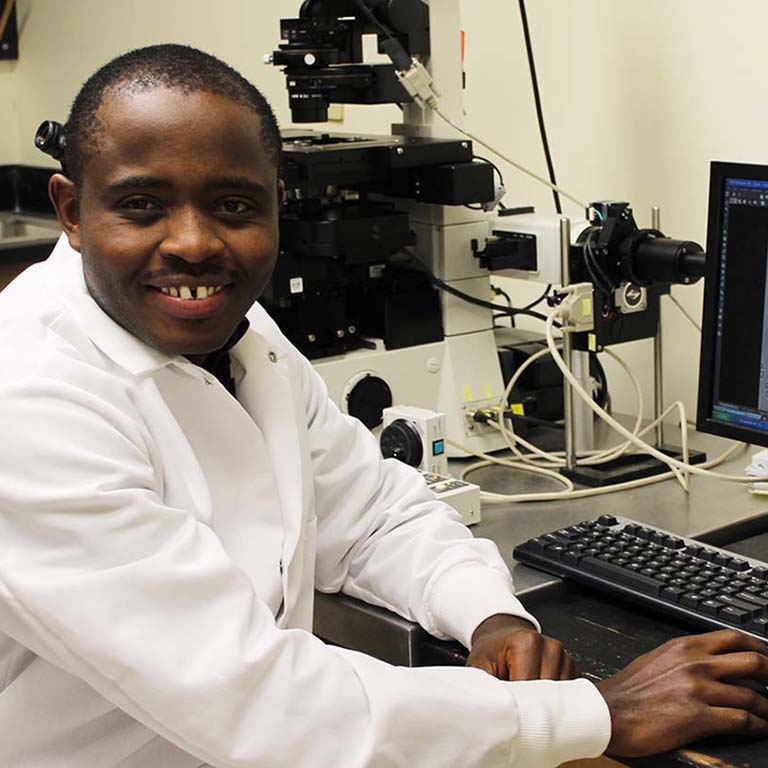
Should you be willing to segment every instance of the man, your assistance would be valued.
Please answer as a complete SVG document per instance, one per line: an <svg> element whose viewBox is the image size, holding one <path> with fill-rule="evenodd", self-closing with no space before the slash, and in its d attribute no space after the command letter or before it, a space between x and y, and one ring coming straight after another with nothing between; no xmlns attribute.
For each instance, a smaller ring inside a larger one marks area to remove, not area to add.
<svg viewBox="0 0 768 768"><path fill-rule="evenodd" d="M279 133L266 101L242 77L214 58L182 46L156 46L122 55L95 74L77 96L66 129L65 174L54 174L49 189L65 234L46 263L29 269L0 295L0 425L0 766L163 768L194 766L530 766L550 766L610 749L620 755L646 754L719 732L765 732L768 701L745 688L720 682L727 677L768 678L768 658L762 644L729 632L680 641L644 657L598 688L573 676L572 662L557 642L539 635L536 624L512 595L510 575L492 543L473 539L451 511L431 498L419 476L398 462L381 461L375 439L331 404L317 375L254 302L270 276L277 252ZM325 646L311 634L313 588L350 594L414 619L435 635L459 639L472 649L469 668L400 669L353 652Z"/></svg>

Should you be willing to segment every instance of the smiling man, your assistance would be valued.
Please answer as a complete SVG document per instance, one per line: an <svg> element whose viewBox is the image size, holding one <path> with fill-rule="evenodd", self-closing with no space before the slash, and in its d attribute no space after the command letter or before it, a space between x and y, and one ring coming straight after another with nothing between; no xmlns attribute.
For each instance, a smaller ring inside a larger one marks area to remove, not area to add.
<svg viewBox="0 0 768 768"><path fill-rule="evenodd" d="M706 734L764 730L768 701L719 682L720 677L768 676L768 662L760 643L723 632L663 648L598 687L573 677L573 663L557 641L544 637L513 595L510 576L494 545L474 538L450 509L436 501L412 469L381 458L373 436L329 402L321 380L255 302L268 280L278 252L280 135L271 110L258 91L227 65L195 49L165 44L131 52L101 68L79 92L66 127L65 174L54 174L49 190L65 233L47 262L29 269L0 295L0 425L0 766L190 768L202 765L303 768L555 766L568 759L598 755L609 745L620 754L648 754ZM469 669L401 669L321 642L311 635L314 588L348 593L417 621L436 636L458 639L472 649Z"/></svg>

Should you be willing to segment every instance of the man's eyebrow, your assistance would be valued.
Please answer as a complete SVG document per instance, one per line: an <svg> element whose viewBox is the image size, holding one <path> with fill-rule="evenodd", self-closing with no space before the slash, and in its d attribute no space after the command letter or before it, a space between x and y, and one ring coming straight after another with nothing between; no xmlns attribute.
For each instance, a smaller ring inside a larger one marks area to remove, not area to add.
<svg viewBox="0 0 768 768"><path fill-rule="evenodd" d="M167 189L172 187L173 183L169 180L148 175L137 174L120 178L107 185L106 190L112 192L118 192L136 189ZM206 186L210 189L231 189L261 195L267 195L267 189L264 184L244 176L225 176L214 178L206 181Z"/></svg>
<svg viewBox="0 0 768 768"><path fill-rule="evenodd" d="M171 186L171 182L157 177L142 175L131 175L119 179L107 185L106 190L118 192L125 190L140 188L167 188Z"/></svg>
<svg viewBox="0 0 768 768"><path fill-rule="evenodd" d="M210 179L205 186L215 189L231 189L263 195L267 193L267 189L264 184L244 176L226 176Z"/></svg>

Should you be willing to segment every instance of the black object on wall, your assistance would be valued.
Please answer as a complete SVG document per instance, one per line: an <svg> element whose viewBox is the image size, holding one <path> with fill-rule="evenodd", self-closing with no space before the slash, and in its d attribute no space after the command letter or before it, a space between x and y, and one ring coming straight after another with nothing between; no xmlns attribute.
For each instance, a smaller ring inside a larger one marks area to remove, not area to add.
<svg viewBox="0 0 768 768"><path fill-rule="evenodd" d="M48 196L48 181L56 169L21 165L0 165L0 210L7 210L21 213L37 215L56 215Z"/></svg>
<svg viewBox="0 0 768 768"><path fill-rule="evenodd" d="M19 55L18 46L18 33L16 3L12 0L0 0L0 60L17 60Z"/></svg>

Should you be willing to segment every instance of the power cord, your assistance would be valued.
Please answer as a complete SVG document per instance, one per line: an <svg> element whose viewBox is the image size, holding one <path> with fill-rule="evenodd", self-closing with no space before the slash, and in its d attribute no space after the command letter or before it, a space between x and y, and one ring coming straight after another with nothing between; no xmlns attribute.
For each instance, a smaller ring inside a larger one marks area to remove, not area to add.
<svg viewBox="0 0 768 768"><path fill-rule="evenodd" d="M544 118L536 69L526 9L524 0L519 0L519 5L528 61L539 129L541 137L550 180L553 185L557 184ZM557 214L562 214L562 208L558 190L553 188L553 197Z"/></svg>

